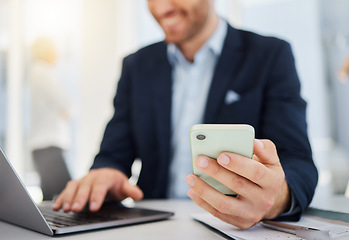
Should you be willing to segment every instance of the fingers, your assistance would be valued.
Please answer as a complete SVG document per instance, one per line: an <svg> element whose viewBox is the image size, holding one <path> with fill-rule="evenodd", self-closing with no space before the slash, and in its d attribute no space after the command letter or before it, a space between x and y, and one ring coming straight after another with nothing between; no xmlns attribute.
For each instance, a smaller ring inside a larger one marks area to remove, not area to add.
<svg viewBox="0 0 349 240"><path fill-rule="evenodd" d="M98 179L92 186L92 188L90 196L89 210L93 212L98 211L102 205L106 197L108 191L109 185L107 185L102 182L98 182Z"/></svg>
<svg viewBox="0 0 349 240"><path fill-rule="evenodd" d="M274 143L269 140L261 140L255 139L254 148L254 154L253 159L266 165L280 165L280 162L277 156L277 152Z"/></svg>
<svg viewBox="0 0 349 240"><path fill-rule="evenodd" d="M198 157L195 163L198 168L204 172L217 180L235 192L240 195L247 196L245 195L255 196L259 194L262 187L271 185L274 182L268 177L270 170L262 164L258 162L237 154L229 153L221 153L218 158L217 161L213 159L203 156Z"/></svg>
<svg viewBox="0 0 349 240"><path fill-rule="evenodd" d="M196 166L204 172L217 180L233 191L240 195L246 196L247 194L255 196L259 194L260 190L259 185L252 181L247 178L253 174L248 171L256 172L255 167L256 166L252 166L256 164L262 165L255 161L250 160L251 164L245 164L249 159L245 157L238 155L234 156L234 160L236 160L236 164L231 161L229 156L225 155L221 155L225 165L229 166L223 167L215 160L204 156L200 156L196 161ZM254 178L261 179L262 175L258 173L258 176ZM229 168L233 165L232 169Z"/></svg>
<svg viewBox="0 0 349 240"><path fill-rule="evenodd" d="M255 184L261 188L265 188L274 185L276 178L281 183L284 177L280 162L276 150L275 146L270 140L255 140L254 149L255 154L253 160L238 154L226 152L222 153L218 156L217 161L205 156L199 156L195 161L195 165L201 170L234 191L240 194L249 193L256 194L258 193ZM281 176L273 176L278 173ZM274 171L278 169L281 171Z"/></svg>
<svg viewBox="0 0 349 240"><path fill-rule="evenodd" d="M198 168L202 171L214 178L239 195L242 196L250 201L256 201L256 199L260 199L260 201L266 208L270 208L270 205L273 205L273 199L270 198L271 195L265 194L278 191L281 187L284 181L284 173L281 166L277 168L269 168L257 161L252 160L243 156L231 153L223 153L218 156L218 161L204 156L199 156L195 163Z"/></svg>
<svg viewBox="0 0 349 240"><path fill-rule="evenodd" d="M226 182L242 181L246 179L258 185L258 186L262 186L268 184L266 176L269 172L267 168L262 164L258 162L237 154L229 153L223 153L218 156L217 161L217 166L215 166L213 161L213 167L217 168L222 167L228 171L227 175L229 176ZM217 177L221 179L221 177L217 175Z"/></svg>
<svg viewBox="0 0 349 240"><path fill-rule="evenodd" d="M240 197L236 198L222 194L216 190L211 187L206 183L198 177L194 175L190 175L186 177L187 184L193 188L188 191L188 195L196 204L204 209L210 213L214 216L223 220L224 221L243 229L249 228L261 219L262 215L257 213L256 211L251 211L251 207L247 203L246 201L242 201Z"/></svg>
<svg viewBox="0 0 349 240"><path fill-rule="evenodd" d="M52 209L56 211L62 208L63 210L63 211L67 212L70 211L71 205L71 203L75 195L75 193L78 187L78 181L73 180L68 182L66 187L60 195L56 198Z"/></svg>
<svg viewBox="0 0 349 240"><path fill-rule="evenodd" d="M92 184L94 179L91 177L85 177L87 178L82 181L81 181L75 193L74 199L72 201L72 205L70 210L73 212L80 212L85 206L89 199L91 191L92 190L94 189ZM92 211L96 211L100 208L95 207L95 209L91 209L91 206L90 209ZM102 204L103 200L104 199L102 199L99 204L100 205ZM106 193L105 192L103 196L105 196ZM94 201L94 205L96 204Z"/></svg>
<svg viewBox="0 0 349 240"><path fill-rule="evenodd" d="M65 212L73 211L74 212L80 212L84 208L90 197L92 189L96 190L99 187L93 188L93 182L97 176L94 171L92 171L79 181L75 180L68 182L67 186L62 192L56 199L53 206L53 210L57 210L61 209ZM105 193L98 191L98 194L101 194L101 198L92 202L90 207L92 211L98 210L104 200L105 195L107 190L105 190Z"/></svg>
<svg viewBox="0 0 349 240"><path fill-rule="evenodd" d="M223 183L230 184L228 183L237 181L237 183L241 182L241 185L246 185L241 177L242 177L256 184L262 188L266 188L275 184L275 171L273 171L282 167L278 157L275 145L270 140L255 140L254 149L254 155L253 160L237 154L225 152L220 154L217 159L217 166L213 160L210 161L211 164L210 168L201 169ZM223 170L216 170L221 166L229 171L223 176L222 174ZM279 179L280 181L284 178L283 171L276 171L276 173L280 173ZM238 189L234 189L234 191L238 191Z"/></svg>
<svg viewBox="0 0 349 240"><path fill-rule="evenodd" d="M144 197L143 193L139 187L137 186L132 185L127 181L124 185L122 192L124 193L125 197L130 197L134 200L140 200Z"/></svg>
<svg viewBox="0 0 349 240"><path fill-rule="evenodd" d="M103 179L96 179L93 183L91 187L92 189L90 195L90 202L89 207L90 211L98 211L102 205L106 197L108 192L111 193L108 195L117 200L122 200L128 197L130 197L135 200L139 200L143 198L143 192L136 186L131 185L128 180L126 176L119 172L120 173L116 174L121 176L115 176L119 181L110 180L106 181ZM77 196L82 197L82 202L85 198L84 189L82 186L82 192ZM79 199L76 200L79 201Z"/></svg>
<svg viewBox="0 0 349 240"><path fill-rule="evenodd" d="M229 207L224 207L223 209L224 204L219 204L217 200L217 195L219 195L219 198L223 201L228 201L235 202L235 204L239 204L237 199L222 194L215 189L211 187L205 182L198 177L194 175L188 175L186 179L186 181L188 184L192 189L191 193L194 193L199 196L203 199L211 206L215 209L226 214L234 214L239 213L240 210L239 207L233 208L233 204L229 205Z"/></svg>
<svg viewBox="0 0 349 240"><path fill-rule="evenodd" d="M284 173L279 160L275 146L270 140L256 140L254 146L254 155L252 159L236 154L227 152L221 153L216 160L203 156L199 156L195 162L196 167L217 180L238 194L236 198L226 196L210 186L196 175L189 175L186 180L188 185L193 189L188 191L188 195L200 206L215 216L225 221L241 228L249 228L265 217L275 217L286 209L289 204L289 190L286 183Z"/></svg>
<svg viewBox="0 0 349 240"><path fill-rule="evenodd" d="M98 211L102 205L107 195L112 197L115 200L122 200L127 197L131 197L136 200L143 199L143 192L136 186L130 184L127 177L120 171L113 169L100 169L96 170L92 170L83 178L78 181L70 181L62 192L57 198L53 206L53 210L58 210L62 208L65 212L73 211L74 212L80 212L89 200L89 207L90 211Z"/></svg>

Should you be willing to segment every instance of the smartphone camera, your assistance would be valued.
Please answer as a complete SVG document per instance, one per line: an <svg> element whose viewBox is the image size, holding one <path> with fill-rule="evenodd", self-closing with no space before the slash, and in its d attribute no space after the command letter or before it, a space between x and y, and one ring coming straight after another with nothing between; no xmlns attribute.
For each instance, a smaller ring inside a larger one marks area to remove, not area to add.
<svg viewBox="0 0 349 240"><path fill-rule="evenodd" d="M202 134L199 134L195 137L199 140L205 140L206 138L206 136Z"/></svg>

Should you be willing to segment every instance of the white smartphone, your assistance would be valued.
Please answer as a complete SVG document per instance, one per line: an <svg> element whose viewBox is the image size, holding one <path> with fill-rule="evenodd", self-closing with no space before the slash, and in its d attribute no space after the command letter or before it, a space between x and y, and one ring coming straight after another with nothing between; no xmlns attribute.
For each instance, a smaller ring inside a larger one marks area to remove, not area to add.
<svg viewBox="0 0 349 240"><path fill-rule="evenodd" d="M215 179L195 167L195 159L200 155L204 155L217 160L218 155L223 152L229 152L236 153L252 159L255 134L254 129L252 126L245 124L199 124L191 127L190 134L191 153L193 165L193 173L198 176L211 186L223 193L227 195L235 195L236 193Z"/></svg>

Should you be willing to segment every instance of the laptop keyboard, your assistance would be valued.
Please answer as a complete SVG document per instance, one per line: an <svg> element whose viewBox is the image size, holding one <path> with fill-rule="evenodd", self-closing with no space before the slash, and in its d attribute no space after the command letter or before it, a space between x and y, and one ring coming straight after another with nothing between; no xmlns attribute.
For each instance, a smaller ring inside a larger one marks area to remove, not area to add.
<svg viewBox="0 0 349 240"><path fill-rule="evenodd" d="M53 211L51 207L52 206L39 206L40 209L45 218L49 225L58 228L66 227L75 226L86 224L90 224L102 222L112 221L124 219L123 217L117 216L115 214L111 215L105 214L105 212L102 214L89 212L73 213L72 212L66 213L62 211Z"/></svg>

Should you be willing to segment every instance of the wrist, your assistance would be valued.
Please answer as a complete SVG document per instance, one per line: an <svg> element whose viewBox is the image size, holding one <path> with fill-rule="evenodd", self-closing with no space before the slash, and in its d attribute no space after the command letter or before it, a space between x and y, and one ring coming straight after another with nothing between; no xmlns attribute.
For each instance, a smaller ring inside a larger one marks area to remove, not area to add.
<svg viewBox="0 0 349 240"><path fill-rule="evenodd" d="M273 219L277 217L281 214L286 213L290 210L291 206L291 195L289 187L285 179L284 181L281 188L279 196L276 200L274 205L267 213L264 218L267 219Z"/></svg>

